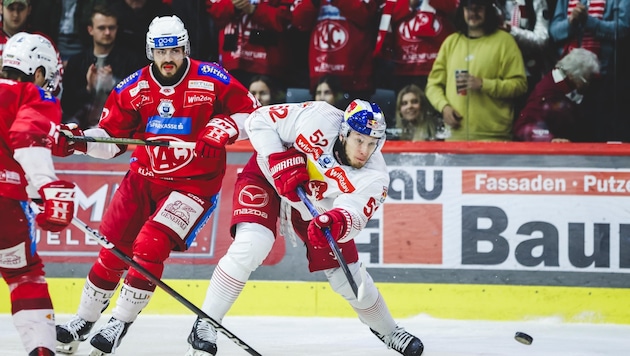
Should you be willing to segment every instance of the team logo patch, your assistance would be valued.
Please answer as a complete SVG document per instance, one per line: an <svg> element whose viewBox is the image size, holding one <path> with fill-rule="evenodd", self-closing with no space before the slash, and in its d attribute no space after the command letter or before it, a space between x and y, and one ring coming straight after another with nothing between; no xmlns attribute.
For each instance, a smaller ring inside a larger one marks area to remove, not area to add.
<svg viewBox="0 0 630 356"><path fill-rule="evenodd" d="M220 67L216 64L206 63L202 63L198 69L198 75L206 76L214 78L225 84L230 84L230 78L225 69Z"/></svg>
<svg viewBox="0 0 630 356"><path fill-rule="evenodd" d="M26 252L25 241L15 246L5 249L0 250L0 267L8 269L16 269L24 267L27 265Z"/></svg>
<svg viewBox="0 0 630 356"><path fill-rule="evenodd" d="M156 214L153 220L168 227L180 236L181 239L185 239L190 230L191 230L203 213L204 209L199 203L189 197L177 192L173 192L167 199Z"/></svg>
<svg viewBox="0 0 630 356"><path fill-rule="evenodd" d="M165 118L157 116L149 117L146 128L146 133L159 134L174 134L181 135L190 133L192 129L192 118L186 117L179 117Z"/></svg>
<svg viewBox="0 0 630 356"><path fill-rule="evenodd" d="M339 50L347 45L349 37L347 30L335 21L322 21L314 28L314 43L315 49L321 52L331 52Z"/></svg>
<svg viewBox="0 0 630 356"><path fill-rule="evenodd" d="M317 160L318 163L322 168L327 169L333 167L333 166L335 162L333 157L329 154L323 154L325 155L321 155Z"/></svg>
<svg viewBox="0 0 630 356"><path fill-rule="evenodd" d="M163 146L145 146L148 155L151 163L151 171L157 174L165 174L177 171L190 163L194 157L193 150L185 148L174 148ZM155 136L150 139L169 141L180 141L182 140L171 136ZM147 171L140 174L146 175Z"/></svg>
<svg viewBox="0 0 630 356"><path fill-rule="evenodd" d="M123 90L131 85L136 82L139 78L141 71L142 70L138 70L127 77L117 84L115 88L116 93L120 94Z"/></svg>
<svg viewBox="0 0 630 356"><path fill-rule="evenodd" d="M175 111L174 105L173 105L171 100L161 100L161 101L157 108L159 116L163 118L172 118Z"/></svg>

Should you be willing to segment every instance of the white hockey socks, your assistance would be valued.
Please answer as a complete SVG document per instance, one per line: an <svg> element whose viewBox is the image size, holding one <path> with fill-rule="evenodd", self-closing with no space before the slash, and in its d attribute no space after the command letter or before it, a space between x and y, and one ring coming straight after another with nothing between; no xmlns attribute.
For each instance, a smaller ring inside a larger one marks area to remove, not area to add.
<svg viewBox="0 0 630 356"><path fill-rule="evenodd" d="M134 322L138 315L148 304L154 292L141 289L130 286L127 284L123 284L115 306L111 313L113 317L120 321L128 323Z"/></svg>
<svg viewBox="0 0 630 356"><path fill-rule="evenodd" d="M99 319L102 312L106 307L117 288L113 290L106 290L97 287L87 278L83 289L77 315L83 319L90 322L95 322Z"/></svg>
<svg viewBox="0 0 630 356"><path fill-rule="evenodd" d="M50 350L54 350L57 343L56 338L54 314L53 309L36 309L32 310L22 310L12 315L13 322L19 334L27 353L38 347L45 347Z"/></svg>
<svg viewBox="0 0 630 356"><path fill-rule="evenodd" d="M270 252L274 242L273 232L261 225L250 223L241 223L237 225L235 238L224 257L222 257L212 275L203 305L202 310L215 320L221 321L241 293L251 273L260 265Z"/></svg>
<svg viewBox="0 0 630 356"><path fill-rule="evenodd" d="M355 281L359 287L361 300L357 300L347 279L341 268L328 269L324 271L333 290L345 298L357 313L361 321L372 329L384 335L388 335L395 329L396 324L382 296L376 287L371 277L367 271L361 271L361 263L350 263L348 266Z"/></svg>

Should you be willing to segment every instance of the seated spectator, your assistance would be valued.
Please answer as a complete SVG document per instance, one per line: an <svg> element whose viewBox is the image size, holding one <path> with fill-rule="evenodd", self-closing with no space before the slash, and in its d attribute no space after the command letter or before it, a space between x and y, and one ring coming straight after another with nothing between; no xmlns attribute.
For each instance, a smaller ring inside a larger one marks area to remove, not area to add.
<svg viewBox="0 0 630 356"><path fill-rule="evenodd" d="M526 92L527 84L522 55L514 38L509 34L499 29L501 19L494 6L494 0L462 0L457 10L455 18L456 33L450 35L441 46L429 76L426 91L427 97L435 109L442 113L444 121L451 129L451 136L446 139L452 141L512 141L513 109L514 99Z"/></svg>
<svg viewBox="0 0 630 356"><path fill-rule="evenodd" d="M325 101L334 106L340 109L344 109L347 105L343 90L342 90L340 82L338 78L334 76L330 75L325 75L319 79L316 86L313 94L312 94L315 101Z"/></svg>
<svg viewBox="0 0 630 356"><path fill-rule="evenodd" d="M258 100L260 104L264 106L283 102L282 93L277 87L274 81L270 77L263 75L255 75L252 79L248 87L249 92Z"/></svg>
<svg viewBox="0 0 630 356"><path fill-rule="evenodd" d="M534 89L514 126L516 139L523 141L562 142L591 141L590 133L584 112L581 108L584 93L589 83L599 72L600 66L596 56L593 52L580 48L575 48L557 63L554 69L543 78Z"/></svg>
<svg viewBox="0 0 630 356"><path fill-rule="evenodd" d="M434 111L426 98L424 91L415 84L411 84L402 88L397 95L396 106L396 123L395 128L400 129L399 136L399 140L416 141L429 141L436 140L437 128L437 119Z"/></svg>
<svg viewBox="0 0 630 356"><path fill-rule="evenodd" d="M623 93L627 93L630 88L630 71L627 69L630 57L630 10L630 0L591 0L587 1L565 0L558 0L555 12L549 26L549 32L557 47L558 53L566 54L573 48L583 48L594 52L598 57L600 64L600 77L593 80L589 88L590 93L586 94L583 109L592 121L591 128L597 133L597 142L616 141L630 141L630 125L623 101Z"/></svg>
<svg viewBox="0 0 630 356"><path fill-rule="evenodd" d="M87 27L87 32L92 36L92 46L76 55L70 58L68 67L65 72L65 81L64 90L61 100L64 123L75 123L82 129L92 128L98 124L101 115L101 111L107 97L115 84L143 66L144 60L117 43L117 16L105 6L96 6L92 12L91 23Z"/></svg>

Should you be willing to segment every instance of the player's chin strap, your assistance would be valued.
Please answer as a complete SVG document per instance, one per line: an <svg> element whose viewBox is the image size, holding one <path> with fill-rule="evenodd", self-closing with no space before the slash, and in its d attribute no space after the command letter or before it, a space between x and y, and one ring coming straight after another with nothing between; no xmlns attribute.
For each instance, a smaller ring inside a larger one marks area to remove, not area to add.
<svg viewBox="0 0 630 356"><path fill-rule="evenodd" d="M328 228L323 229L328 243L333 253L345 275L348 281L357 300L360 300L359 295L360 297L359 289L345 260L335 240L331 234ZM316 209L307 197L303 187L299 186L297 188L297 193L301 200L306 206L314 218L320 215Z"/></svg>
<svg viewBox="0 0 630 356"><path fill-rule="evenodd" d="M82 231L103 247L107 249L128 265L136 270L151 282L164 290L168 294L181 303L198 316L202 320L207 322L233 342L250 354L256 356L263 356L224 327L224 326L209 316L176 291L169 286L133 259L125 254L120 250L104 236L84 223L75 216L71 222Z"/></svg>

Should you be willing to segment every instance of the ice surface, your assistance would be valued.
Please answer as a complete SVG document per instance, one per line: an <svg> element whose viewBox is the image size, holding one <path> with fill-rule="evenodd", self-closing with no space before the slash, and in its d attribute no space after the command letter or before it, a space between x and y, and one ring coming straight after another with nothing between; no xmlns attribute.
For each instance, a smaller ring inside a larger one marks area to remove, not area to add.
<svg viewBox="0 0 630 356"><path fill-rule="evenodd" d="M397 320L400 325L421 338L425 345L425 356L462 356L466 355L491 356L553 356L630 355L630 325L563 323L554 319L530 321L506 322L448 320L421 315L416 317ZM332 355L347 356L393 356L399 354L386 348L358 319L346 318L249 317L237 317L227 316L223 323L225 327L263 355L268 356ZM183 356L187 349L186 339L195 319L193 315L160 316L154 315L140 315L132 326L115 355L156 355ZM26 355L8 314L2 314L0 318L0 344L4 346L0 354L4 356ZM249 355L220 333L218 356L241 356ZM533 344L529 346L518 343L514 338L515 331L521 331L533 336ZM80 356L88 355L92 347L86 341L75 355ZM57 324L69 319L71 315L57 315ZM103 315L96 327L109 320L109 315Z"/></svg>

